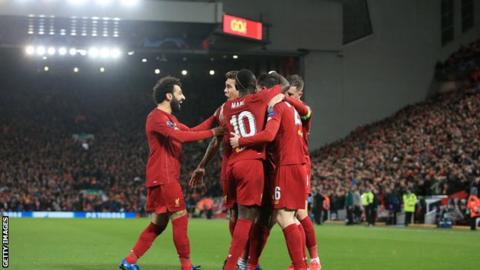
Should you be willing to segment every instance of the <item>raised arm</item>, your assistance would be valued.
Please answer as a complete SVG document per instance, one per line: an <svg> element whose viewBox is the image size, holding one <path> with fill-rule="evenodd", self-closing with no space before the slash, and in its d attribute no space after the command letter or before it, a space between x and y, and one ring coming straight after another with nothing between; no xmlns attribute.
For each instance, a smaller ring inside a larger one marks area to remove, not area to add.
<svg viewBox="0 0 480 270"><path fill-rule="evenodd" d="M303 121L304 120L308 120L311 116L311 111L310 107L306 105L300 100L292 97L286 96L284 100L291 104L300 115Z"/></svg>
<svg viewBox="0 0 480 270"><path fill-rule="evenodd" d="M186 131L167 126L167 124L159 121L157 121L152 124L152 130L167 137L169 137L182 143L197 141L209 138L213 136L223 134L223 128L218 128L201 131Z"/></svg>

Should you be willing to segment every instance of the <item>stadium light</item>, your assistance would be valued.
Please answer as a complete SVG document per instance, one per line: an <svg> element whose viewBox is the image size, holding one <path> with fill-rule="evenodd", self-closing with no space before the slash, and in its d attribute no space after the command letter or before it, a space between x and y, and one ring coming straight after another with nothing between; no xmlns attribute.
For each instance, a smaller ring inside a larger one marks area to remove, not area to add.
<svg viewBox="0 0 480 270"><path fill-rule="evenodd" d="M232 58L234 59L238 59L238 55L233 55Z"/></svg>
<svg viewBox="0 0 480 270"><path fill-rule="evenodd" d="M146 63L147 62L147 58L143 58L141 61L144 63Z"/></svg>
<svg viewBox="0 0 480 270"><path fill-rule="evenodd" d="M49 58L47 56L43 56L43 60L47 60Z"/></svg>
<svg viewBox="0 0 480 270"><path fill-rule="evenodd" d="M94 58L98 57L98 53L99 53L98 49L95 47L91 47L88 51L88 53L89 57Z"/></svg>
<svg viewBox="0 0 480 270"><path fill-rule="evenodd" d="M73 5L78 6L82 5L86 3L86 0L67 0L68 3Z"/></svg>
<svg viewBox="0 0 480 270"><path fill-rule="evenodd" d="M128 54L129 56L134 55L135 52L133 51L129 51Z"/></svg>
<svg viewBox="0 0 480 270"><path fill-rule="evenodd" d="M110 55L110 50L108 48L104 47L102 49L101 47L100 53L100 57L103 58L108 58Z"/></svg>
<svg viewBox="0 0 480 270"><path fill-rule="evenodd" d="M159 73L160 75L160 68L159 70L158 68L154 70L154 73L158 75Z"/></svg>
<svg viewBox="0 0 480 270"><path fill-rule="evenodd" d="M114 49L111 49L110 53L111 57L115 59L120 57L121 56L121 52L120 49L116 48L112 48Z"/></svg>
<svg viewBox="0 0 480 270"><path fill-rule="evenodd" d="M100 67L99 71L102 73L105 72L105 68L104 67Z"/></svg>
<svg viewBox="0 0 480 270"><path fill-rule="evenodd" d="M67 54L67 49L64 47L62 47L58 49L58 51L59 55L63 56Z"/></svg>
<svg viewBox="0 0 480 270"><path fill-rule="evenodd" d="M56 53L56 49L53 47L49 47L47 51L48 55L54 55Z"/></svg>
<svg viewBox="0 0 480 270"><path fill-rule="evenodd" d="M96 0L95 3L99 6L105 7L111 5L113 1L111 0Z"/></svg>
<svg viewBox="0 0 480 270"><path fill-rule="evenodd" d="M78 73L79 72L79 68L78 67L74 67L73 71L74 73Z"/></svg>
<svg viewBox="0 0 480 270"><path fill-rule="evenodd" d="M209 73L211 76L215 75L215 71L214 70L210 70Z"/></svg>
<svg viewBox="0 0 480 270"><path fill-rule="evenodd" d="M49 67L48 66L44 66L43 70L46 72L48 72L49 71Z"/></svg>
<svg viewBox="0 0 480 270"><path fill-rule="evenodd" d="M123 6L133 6L137 5L139 1L137 0L122 0L120 1Z"/></svg>
<svg viewBox="0 0 480 270"><path fill-rule="evenodd" d="M76 48L71 48L69 49L69 53L71 56L75 56L77 52Z"/></svg>
<svg viewBox="0 0 480 270"><path fill-rule="evenodd" d="M185 76L188 74L188 71L186 70L182 70L181 73L184 77Z"/></svg>
<svg viewBox="0 0 480 270"><path fill-rule="evenodd" d="M31 55L34 54L35 50L36 49L32 46L27 46L25 49L25 51L27 55Z"/></svg>
<svg viewBox="0 0 480 270"><path fill-rule="evenodd" d="M45 47L41 46L38 46L36 49L36 51L37 55L41 55L40 56L44 55L46 51Z"/></svg>

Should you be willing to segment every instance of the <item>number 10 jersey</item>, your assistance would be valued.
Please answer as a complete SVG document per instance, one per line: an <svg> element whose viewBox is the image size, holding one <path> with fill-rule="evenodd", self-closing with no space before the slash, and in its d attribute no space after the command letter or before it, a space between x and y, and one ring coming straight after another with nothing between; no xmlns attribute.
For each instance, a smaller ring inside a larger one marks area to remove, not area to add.
<svg viewBox="0 0 480 270"><path fill-rule="evenodd" d="M231 133L234 133L244 138L253 136L264 129L266 118L268 103L271 99L281 92L281 88L279 85L269 89L265 90L234 99L226 102L223 109L225 134L230 137ZM265 159L265 144L246 148L244 147L240 147L232 150L229 159L229 164L241 160ZM228 143L227 147L231 147Z"/></svg>

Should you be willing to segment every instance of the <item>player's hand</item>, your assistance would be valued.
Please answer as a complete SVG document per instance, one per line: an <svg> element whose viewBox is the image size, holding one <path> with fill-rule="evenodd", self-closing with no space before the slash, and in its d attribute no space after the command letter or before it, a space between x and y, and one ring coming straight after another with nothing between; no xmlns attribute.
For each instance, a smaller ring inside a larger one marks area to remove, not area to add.
<svg viewBox="0 0 480 270"><path fill-rule="evenodd" d="M189 181L189 186L191 187L195 187L203 185L203 178L205 174L205 169L203 168L196 168L192 173L191 177Z"/></svg>
<svg viewBox="0 0 480 270"><path fill-rule="evenodd" d="M237 134L233 132L231 132L230 143L233 149L234 148L238 148L239 146L239 140L240 136Z"/></svg>
<svg viewBox="0 0 480 270"><path fill-rule="evenodd" d="M277 104L281 102L285 99L285 95L283 94L277 94L276 96L272 98L268 104L268 107L271 108L272 108Z"/></svg>
<svg viewBox="0 0 480 270"><path fill-rule="evenodd" d="M224 134L224 128L222 127L215 127L217 128L213 128L212 130L214 134L214 136L223 136Z"/></svg>

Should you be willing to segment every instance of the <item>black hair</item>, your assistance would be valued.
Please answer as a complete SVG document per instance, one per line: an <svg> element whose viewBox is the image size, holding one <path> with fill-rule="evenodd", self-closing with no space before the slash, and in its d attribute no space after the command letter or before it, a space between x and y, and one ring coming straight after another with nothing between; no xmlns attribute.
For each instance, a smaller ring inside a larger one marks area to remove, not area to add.
<svg viewBox="0 0 480 270"><path fill-rule="evenodd" d="M236 88L239 92L242 95L250 93L255 92L256 88L256 79L255 75L249 70L247 69L243 69L237 72L235 80Z"/></svg>
<svg viewBox="0 0 480 270"><path fill-rule="evenodd" d="M257 83L260 87L271 88L275 86L281 84L281 82L278 76L274 76L273 74L266 74L264 73L259 76L257 80Z"/></svg>
<svg viewBox="0 0 480 270"><path fill-rule="evenodd" d="M172 93L173 95L174 86L177 85L181 88L181 84L180 79L171 76L167 76L167 77L162 78L157 82L153 88L153 99L156 105L162 102L166 99L166 94L168 93Z"/></svg>

